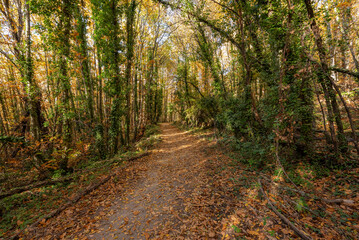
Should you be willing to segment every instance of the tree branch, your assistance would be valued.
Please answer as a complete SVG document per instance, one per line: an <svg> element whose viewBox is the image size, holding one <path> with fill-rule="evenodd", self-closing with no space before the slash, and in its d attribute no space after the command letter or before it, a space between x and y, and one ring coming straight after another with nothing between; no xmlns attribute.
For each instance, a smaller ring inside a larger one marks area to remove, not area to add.
<svg viewBox="0 0 359 240"><path fill-rule="evenodd" d="M6 52L1 49L0 48L0 53L6 57L4 58L6 58L18 69L19 69L18 65L14 62Z"/></svg>
<svg viewBox="0 0 359 240"><path fill-rule="evenodd" d="M352 76L358 79L359 81L359 74L358 72L354 72L349 70L335 67L330 67L329 70L345 74Z"/></svg>
<svg viewBox="0 0 359 240"><path fill-rule="evenodd" d="M240 48L241 47L239 42L238 42L231 36L225 31L221 29L213 23L212 23L208 20L196 14L186 10L184 10L179 7L174 5L174 4L167 2L163 0L154 0L157 1L159 3L177 10L179 10L195 18L200 22L204 23L205 24L213 30L220 34L221 36L229 41L238 48Z"/></svg>
<svg viewBox="0 0 359 240"><path fill-rule="evenodd" d="M295 227L293 223L277 210L276 208L265 193L262 186L260 179L258 179L259 186L261 191L268 203L268 204L275 214L285 223L300 237L303 239L308 240L312 240L312 238L303 233L303 232L296 227Z"/></svg>
<svg viewBox="0 0 359 240"><path fill-rule="evenodd" d="M221 4L221 3L214 0L209 0L224 8L236 15L238 17L240 17L238 13L236 11L229 7L224 5L225 4Z"/></svg>

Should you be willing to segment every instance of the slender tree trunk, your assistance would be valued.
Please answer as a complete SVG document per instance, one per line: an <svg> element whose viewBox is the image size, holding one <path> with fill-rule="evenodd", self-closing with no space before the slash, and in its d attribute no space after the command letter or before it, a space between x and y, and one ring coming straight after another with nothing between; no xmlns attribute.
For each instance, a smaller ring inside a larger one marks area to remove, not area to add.
<svg viewBox="0 0 359 240"><path fill-rule="evenodd" d="M127 41L126 39L127 44L126 59L127 60L126 65L125 75L126 85L126 95L127 99L126 112L126 130L125 141L127 145L130 143L131 115L131 85L132 69L134 49L134 32L135 18L135 14L136 6L137 4L135 0L132 0L130 4L127 6L126 19L127 17L126 23Z"/></svg>
<svg viewBox="0 0 359 240"><path fill-rule="evenodd" d="M0 113L3 116L0 116L2 119L2 126L3 130L2 134L7 135L9 132L8 122L5 120L8 119L7 108L5 103L4 102L3 95L1 91L0 93L0 105L2 109L2 113L0 111Z"/></svg>
<svg viewBox="0 0 359 240"><path fill-rule="evenodd" d="M357 72L359 72L359 63L356 57L352 42L350 42L349 38L348 33L350 29L350 24L351 10L352 6L348 6L348 7L343 8L342 18L341 21L344 40L346 45L349 49ZM346 69L345 67L344 69Z"/></svg>
<svg viewBox="0 0 359 240"><path fill-rule="evenodd" d="M345 138L343 125L339 108L336 98L336 95L332 84L330 80L330 73L329 68L327 62L327 58L326 51L324 47L322 38L320 34L320 30L315 20L314 11L312 5L311 0L304 0L310 21L310 25L315 38L315 40L321 64L321 67L324 73L322 84L325 91L328 91L327 95L329 95L330 103L332 107L335 121L337 126L337 132L339 144L338 147L341 152L347 152L348 148L347 140Z"/></svg>
<svg viewBox="0 0 359 240"><path fill-rule="evenodd" d="M72 122L73 120L71 115L73 108L71 105L71 86L70 79L68 75L68 61L70 57L70 44L69 37L71 29L71 0L62 0L62 14L60 17L60 26L61 32L59 32L59 36L61 41L60 50L59 63L60 77L59 82L62 93L61 99L62 101L62 116L63 126L61 130L63 135L64 143L67 150L71 148L72 143L72 139L73 129ZM60 164L62 169L67 170L68 167L67 164L68 159L66 155Z"/></svg>
<svg viewBox="0 0 359 240"><path fill-rule="evenodd" d="M86 34L87 24L87 18L84 14L85 6L84 0L81 0L81 6L78 6L78 33L79 33L78 38L80 42L80 57L82 77L83 78L86 91L87 107L88 115L90 122L91 126L94 122L94 114L93 85L91 77L91 71L89 62L89 58L87 42Z"/></svg>
<svg viewBox="0 0 359 240"><path fill-rule="evenodd" d="M30 11L29 4L26 4L27 16L27 45L26 68L26 78L29 85L29 100L31 103L30 112L33 124L33 134L36 140L40 140L40 139L45 132L44 125L44 119L42 114L41 107L42 98L40 90L34 79L33 74L34 73L33 64L31 53L31 34L30 15Z"/></svg>
<svg viewBox="0 0 359 240"><path fill-rule="evenodd" d="M319 103L322 115L323 120L324 134L326 139L327 145L332 144L333 140L333 137L330 137L327 130L326 121L326 117L323 106L320 99L319 92L317 85L314 81L313 83L318 103Z"/></svg>
<svg viewBox="0 0 359 240"><path fill-rule="evenodd" d="M110 34L110 45L112 54L111 58L111 66L109 66L111 69L112 77L111 81L114 88L114 91L112 103L110 115L110 127L109 131L111 155L117 154L119 147L119 137L123 138L122 133L122 127L120 123L121 117L121 108L122 102L121 98L122 92L122 83L120 79L120 72L119 67L120 61L119 50L119 41L118 37L119 29L119 24L117 18L118 16L117 1L113 0L109 3L111 4L110 15L111 13L112 30Z"/></svg>

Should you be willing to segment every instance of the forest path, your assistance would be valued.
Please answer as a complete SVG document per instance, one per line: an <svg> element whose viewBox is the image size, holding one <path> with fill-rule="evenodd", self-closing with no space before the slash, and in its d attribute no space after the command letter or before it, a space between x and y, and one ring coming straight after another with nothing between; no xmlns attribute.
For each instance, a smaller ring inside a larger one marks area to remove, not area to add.
<svg viewBox="0 0 359 240"><path fill-rule="evenodd" d="M201 176L201 166L206 159L206 155L203 149L208 144L180 130L169 124L161 124L161 133L162 141L151 154L150 159L145 166L146 169L134 185L127 190L125 195L119 197L110 210L111 213L106 220L101 221L98 233L87 235L91 239L146 239L155 237L162 238L172 235L177 230L179 234L180 224L190 218L191 214L187 212L185 208L187 200L191 200L190 196L193 192Z"/></svg>
<svg viewBox="0 0 359 240"><path fill-rule="evenodd" d="M128 163L125 168L114 168L116 175L107 182L56 217L42 223L35 230L34 235L28 235L29 239L187 239L221 239L226 228L230 228L229 224L223 224L223 220L231 214L238 205L234 192L233 186L226 173L222 172L225 167L226 158L215 143L183 131L165 122L161 127L161 135L162 141L156 145L149 155Z"/></svg>
<svg viewBox="0 0 359 240"><path fill-rule="evenodd" d="M146 169L137 180L135 184L125 191L127 194L120 196L109 210L111 213L106 220L102 220L96 233L86 235L91 239L171 239L175 238L179 239L183 236L191 235L201 239L201 235L194 231L191 234L191 228L195 225L192 221L196 219L193 212L189 212L188 206L192 204L193 194L201 194L196 189L205 178L204 173L205 164L208 158L208 148L211 143L184 132L169 124L161 124L161 133L162 141L156 148L150 156L148 161L142 166ZM200 234L213 238L216 236L215 232L207 232L205 231Z"/></svg>

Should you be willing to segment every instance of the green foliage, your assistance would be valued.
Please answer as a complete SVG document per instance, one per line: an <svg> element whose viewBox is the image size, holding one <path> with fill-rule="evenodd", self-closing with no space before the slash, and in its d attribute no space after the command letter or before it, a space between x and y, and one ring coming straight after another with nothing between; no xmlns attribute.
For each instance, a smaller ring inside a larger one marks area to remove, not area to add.
<svg viewBox="0 0 359 240"><path fill-rule="evenodd" d="M274 230L270 230L267 232L271 235L269 236L275 237L276 233Z"/></svg>
<svg viewBox="0 0 359 240"><path fill-rule="evenodd" d="M260 140L254 141L256 140L243 142L238 140L233 143L233 147L235 151L237 151L239 155L240 153L241 158L240 158L242 163L248 164L251 168L257 169L261 169L267 165L268 164L272 162L272 159L270 158L271 154L271 145L264 142Z"/></svg>
<svg viewBox="0 0 359 240"><path fill-rule="evenodd" d="M147 138L153 135L155 135L159 134L160 130L160 129L159 125L150 125L148 126L147 126L145 130L144 137Z"/></svg>
<svg viewBox="0 0 359 240"><path fill-rule="evenodd" d="M230 226L233 228L236 233L240 233L241 231L242 230L238 227L234 225Z"/></svg>
<svg viewBox="0 0 359 240"><path fill-rule="evenodd" d="M93 150L94 151L96 156L100 159L105 159L107 155L106 153L106 149L104 135L104 127L101 125L99 124L95 127L94 132L95 138L95 142Z"/></svg>
<svg viewBox="0 0 359 240"><path fill-rule="evenodd" d="M24 137L7 136L4 136L0 135L0 142L9 143L14 143L23 142L25 141Z"/></svg>
<svg viewBox="0 0 359 240"><path fill-rule="evenodd" d="M308 207L307 204L303 198L301 198L297 200L296 209L298 212L302 212L305 211L305 208Z"/></svg>
<svg viewBox="0 0 359 240"><path fill-rule="evenodd" d="M251 114L249 109L245 102L240 99L236 98L230 98L222 103L222 107L223 111L218 114L216 118L216 123L217 127L221 130L228 130L234 133L235 137L239 139L244 136L249 136L253 134L253 130L249 124L250 120L250 116Z"/></svg>
<svg viewBox="0 0 359 240"><path fill-rule="evenodd" d="M27 225L35 221L40 217L48 212L52 209L55 203L63 195L58 193L54 194L51 188L44 188L37 192L31 192L27 194L17 194L7 198L0 200L0 215L1 219L0 226L0 237L8 231L16 227L23 229ZM46 199L46 205L44 203Z"/></svg>
<svg viewBox="0 0 359 240"><path fill-rule="evenodd" d="M161 139L159 135L159 133L160 127L157 125L149 125L146 129L143 137L136 145L137 148L141 150L139 151L145 151L149 149L162 140Z"/></svg>
<svg viewBox="0 0 359 240"><path fill-rule="evenodd" d="M219 104L217 99L213 96L207 96L209 97L204 97L195 102L191 107L187 108L184 112L184 118L187 125L192 127L201 126L209 126L213 125L214 118L218 112Z"/></svg>
<svg viewBox="0 0 359 240"><path fill-rule="evenodd" d="M151 148L156 144L161 141L161 138L157 135L151 135L151 136L140 141L136 144L136 147L141 151L145 151Z"/></svg>

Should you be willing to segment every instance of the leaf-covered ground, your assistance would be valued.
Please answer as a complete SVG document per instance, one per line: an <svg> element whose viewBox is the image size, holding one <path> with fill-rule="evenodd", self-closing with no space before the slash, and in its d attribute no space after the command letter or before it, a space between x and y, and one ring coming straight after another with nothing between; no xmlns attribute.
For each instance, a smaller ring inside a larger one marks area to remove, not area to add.
<svg viewBox="0 0 359 240"><path fill-rule="evenodd" d="M161 124L163 142L160 142L150 155L132 162L125 168L113 168L117 173L112 179L90 194L82 198L78 203L67 209L58 216L43 222L35 229L28 229L23 236L26 239L292 239L297 237L291 228L284 224L270 208L261 188L280 212L284 215L301 231L315 239L355 239L358 233L358 204L357 185L356 171L345 175L346 179L324 179L317 182L313 189L322 189L321 197L330 199L336 196L328 196L329 189L325 193L321 187L323 184L330 188L330 182L343 181L343 184L336 184L336 191L343 194L339 197L353 200L355 202L346 205L328 204L309 196L301 196L294 187L287 183L278 175L274 176L247 170L225 154L221 146L216 143L180 130L169 124Z"/></svg>

